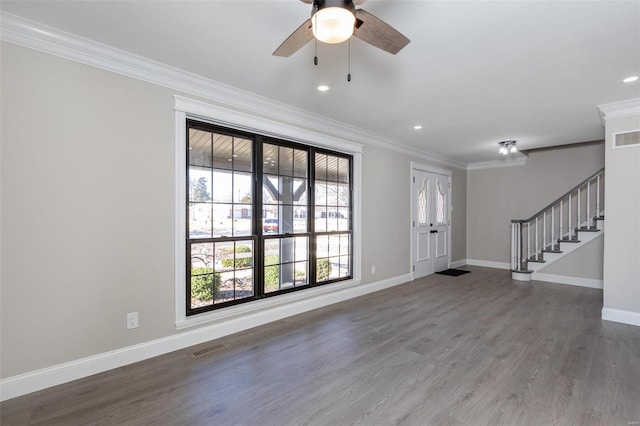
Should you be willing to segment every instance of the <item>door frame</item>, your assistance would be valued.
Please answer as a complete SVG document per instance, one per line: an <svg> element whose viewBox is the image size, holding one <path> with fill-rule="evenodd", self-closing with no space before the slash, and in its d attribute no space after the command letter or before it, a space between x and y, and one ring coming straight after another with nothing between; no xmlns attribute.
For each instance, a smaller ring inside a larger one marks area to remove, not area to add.
<svg viewBox="0 0 640 426"><path fill-rule="evenodd" d="M413 261L414 257L413 248L413 222L418 219L414 217L415 213L413 206L413 184L414 170L443 175L448 177L450 184L448 189L447 214L449 230L448 235L448 268L451 267L452 252L451 241L452 228L453 222L451 217L452 205L452 192L453 180L452 176L453 172L450 170L424 164L412 161L410 163L409 187L410 201L410 217L409 223L410 239L409 243L410 247L410 256L409 269L412 281L414 278L414 274Z"/></svg>

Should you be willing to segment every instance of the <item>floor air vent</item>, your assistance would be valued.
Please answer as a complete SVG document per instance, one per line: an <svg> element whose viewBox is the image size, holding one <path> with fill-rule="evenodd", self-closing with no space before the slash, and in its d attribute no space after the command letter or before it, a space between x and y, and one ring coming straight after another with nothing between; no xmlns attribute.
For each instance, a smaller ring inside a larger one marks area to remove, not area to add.
<svg viewBox="0 0 640 426"><path fill-rule="evenodd" d="M194 357L201 357L207 355L211 353L220 351L226 349L226 345L219 343L221 344L218 344L201 349L197 350L193 352Z"/></svg>

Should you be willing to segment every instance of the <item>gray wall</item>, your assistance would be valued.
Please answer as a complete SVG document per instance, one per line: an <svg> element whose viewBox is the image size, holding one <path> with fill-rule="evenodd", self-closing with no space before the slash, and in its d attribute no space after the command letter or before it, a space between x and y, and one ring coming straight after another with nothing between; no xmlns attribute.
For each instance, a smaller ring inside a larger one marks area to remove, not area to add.
<svg viewBox="0 0 640 426"><path fill-rule="evenodd" d="M615 309L635 313L640 318L640 147L612 149L612 135L617 132L634 131L640 129L640 116L606 120L606 126L605 216L606 220L604 248L605 252L604 265L604 308Z"/></svg>
<svg viewBox="0 0 640 426"><path fill-rule="evenodd" d="M528 218L566 192L581 181L604 166L604 143L579 144L550 149L531 151L525 166L469 171L467 181L467 259L509 263L510 255L510 220Z"/></svg>
<svg viewBox="0 0 640 426"><path fill-rule="evenodd" d="M604 239L602 235L563 257L538 272L547 274L574 277L591 279L596 280L603 280Z"/></svg>
<svg viewBox="0 0 640 426"><path fill-rule="evenodd" d="M174 321L174 237L173 233L174 185L174 120L172 91L163 88L5 43L2 47L1 82L2 97L1 114L1 243L0 370L3 378L175 334ZM368 146L364 148L362 202L363 282L373 282L409 273L410 161L424 161L384 149ZM466 171L453 171L453 260L465 258ZM132 311L140 311L140 328L125 331L125 314ZM378 272L369 274L374 263Z"/></svg>

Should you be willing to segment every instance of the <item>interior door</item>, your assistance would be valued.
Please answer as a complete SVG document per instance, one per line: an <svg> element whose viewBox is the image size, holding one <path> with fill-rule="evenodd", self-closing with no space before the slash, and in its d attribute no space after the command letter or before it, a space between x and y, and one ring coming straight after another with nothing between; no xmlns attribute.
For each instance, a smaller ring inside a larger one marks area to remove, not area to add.
<svg viewBox="0 0 640 426"><path fill-rule="evenodd" d="M449 268L450 250L449 246L450 236L449 206L450 186L450 176L414 169L412 183L412 267L413 279L418 278Z"/></svg>

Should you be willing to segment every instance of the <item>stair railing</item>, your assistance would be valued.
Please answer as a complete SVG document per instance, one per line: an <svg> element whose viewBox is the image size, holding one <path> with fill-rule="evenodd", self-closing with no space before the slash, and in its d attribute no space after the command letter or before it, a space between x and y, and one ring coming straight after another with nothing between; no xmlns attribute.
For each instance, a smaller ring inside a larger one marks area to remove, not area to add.
<svg viewBox="0 0 640 426"><path fill-rule="evenodd" d="M528 219L511 219L511 269L515 272L528 272L528 262L542 261L544 252L559 252L559 242L577 242L577 230L595 230L596 223L595 219L600 217L604 211L604 168L587 178L569 191Z"/></svg>

